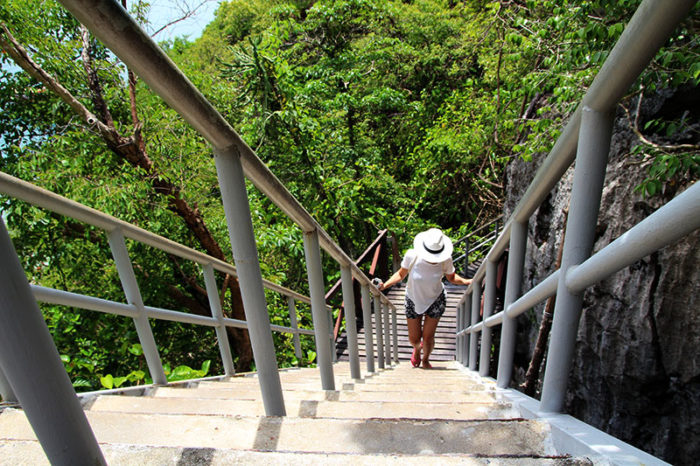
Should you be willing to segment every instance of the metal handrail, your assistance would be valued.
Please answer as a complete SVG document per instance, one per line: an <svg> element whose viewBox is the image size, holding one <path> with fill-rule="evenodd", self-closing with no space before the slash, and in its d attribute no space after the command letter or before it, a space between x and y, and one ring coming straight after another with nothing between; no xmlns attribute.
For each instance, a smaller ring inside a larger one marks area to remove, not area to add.
<svg viewBox="0 0 700 466"><path fill-rule="evenodd" d="M385 230L381 230L376 238L354 262L359 267L362 263L366 261L371 252L376 256L377 252L382 248L383 243L388 236L388 231L386 228ZM337 340L341 323L344 313L344 303L341 303L334 327L334 339ZM336 281L336 282L326 294L325 296L326 302L332 299L341 288L342 282L342 277ZM369 275L373 275L373 269L370 267Z"/></svg>
<svg viewBox="0 0 700 466"><path fill-rule="evenodd" d="M195 250L102 212L69 199L0 171L0 193L7 195L45 209L77 220L108 232L121 230L126 237L168 253L201 265L211 264L217 270L235 277L238 275L235 266L206 254ZM310 298L268 280L263 279L264 286L268 289L307 304L311 304Z"/></svg>
<svg viewBox="0 0 700 466"><path fill-rule="evenodd" d="M486 245L492 242L499 237L494 232L486 237L478 244L472 247L465 253L453 258L453 262L457 262L469 256L470 254L480 250Z"/></svg>
<svg viewBox="0 0 700 466"><path fill-rule="evenodd" d="M467 240L482 230L487 228L502 221L504 216L502 214L496 218L470 232L466 235L459 239L454 241L453 244L455 246Z"/></svg>
<svg viewBox="0 0 700 466"><path fill-rule="evenodd" d="M137 317L138 313L137 307L131 304L121 303L80 294L36 285L30 285L34 296L38 302L73 307L127 317ZM151 318L176 322L215 327L220 324L215 318L203 316L149 306L144 306L148 317ZM313 329L296 328L277 325L271 325L273 330L282 333L314 335ZM225 318L221 321L228 327L247 329L248 325L246 321L237 319Z"/></svg>
<svg viewBox="0 0 700 466"><path fill-rule="evenodd" d="M489 375L491 327L502 325L497 381L499 387L508 387L512 373L515 338L514 318L556 293L557 299L539 412L561 412L564 404L567 376L571 365L578 321L582 307L583 290L651 253L674 242L700 228L700 186L697 182L607 246L591 256L596 223L607 161L615 107L672 32L695 4L694 0L676 1L671 9L662 0L644 0L637 10L599 72L525 193L458 304L457 359L472 370L478 369L480 375ZM529 219L576 159L576 164L561 267L525 294L520 294ZM496 265L506 248L510 249L503 311L493 315ZM479 320L481 288L485 280L486 290L483 317ZM482 349L477 348L480 334Z"/></svg>

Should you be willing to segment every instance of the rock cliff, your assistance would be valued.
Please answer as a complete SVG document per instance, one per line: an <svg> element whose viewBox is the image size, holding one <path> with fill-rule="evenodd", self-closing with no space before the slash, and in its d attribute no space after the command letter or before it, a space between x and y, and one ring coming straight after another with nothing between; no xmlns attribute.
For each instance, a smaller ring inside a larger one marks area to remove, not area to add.
<svg viewBox="0 0 700 466"><path fill-rule="evenodd" d="M569 377L568 412L578 418L663 459L675 464L693 464L700 455L700 361L700 230L688 237L645 258L586 291L577 339L574 363ZM596 233L595 251L604 247L685 188L689 180L667 185L663 192L652 197L645 197L634 190L646 177L648 165L629 153L638 142L623 111L618 111ZM563 212L568 206L573 173L573 167L530 220L523 292L535 285L553 269L563 224ZM519 317L515 376L512 384L521 383L534 347L544 304ZM527 163L518 159L511 163L506 174L508 198L504 209L508 218L546 154L537 160ZM671 111L693 115L693 99L669 92L646 100L640 111L640 121L669 112L669 106L685 99L686 103ZM697 88L688 94L696 97ZM696 117L694 126L700 127Z"/></svg>

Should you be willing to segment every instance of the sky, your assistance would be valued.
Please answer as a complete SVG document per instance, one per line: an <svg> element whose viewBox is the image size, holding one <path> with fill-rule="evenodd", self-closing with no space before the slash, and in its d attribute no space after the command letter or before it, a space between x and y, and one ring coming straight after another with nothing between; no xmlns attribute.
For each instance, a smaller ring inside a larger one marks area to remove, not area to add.
<svg viewBox="0 0 700 466"><path fill-rule="evenodd" d="M194 8L201 4L194 16L179 22L169 27L157 35L154 39L158 42L170 39L180 36L188 36L189 40L192 41L199 38L206 25L213 20L215 12L221 0L152 0L149 18L152 25L152 32L157 30L164 25L182 16L183 8Z"/></svg>

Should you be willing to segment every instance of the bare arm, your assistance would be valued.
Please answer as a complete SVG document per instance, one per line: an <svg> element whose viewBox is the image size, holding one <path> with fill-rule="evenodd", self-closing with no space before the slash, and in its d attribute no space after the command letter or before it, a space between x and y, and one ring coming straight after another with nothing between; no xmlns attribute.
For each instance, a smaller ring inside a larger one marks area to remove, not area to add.
<svg viewBox="0 0 700 466"><path fill-rule="evenodd" d="M405 278L408 273L408 269L402 267L396 272L385 282L379 286L379 291L387 289L396 284L400 282Z"/></svg>
<svg viewBox="0 0 700 466"><path fill-rule="evenodd" d="M467 279L462 277L455 273L451 273L453 274L446 274L445 276L449 282L450 282L457 285L462 285L467 286L471 284L472 283L472 279Z"/></svg>

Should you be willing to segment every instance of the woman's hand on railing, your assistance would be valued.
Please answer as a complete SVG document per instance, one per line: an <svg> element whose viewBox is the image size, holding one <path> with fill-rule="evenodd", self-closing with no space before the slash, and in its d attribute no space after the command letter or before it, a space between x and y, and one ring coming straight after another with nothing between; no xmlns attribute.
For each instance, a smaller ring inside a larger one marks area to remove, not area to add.
<svg viewBox="0 0 700 466"><path fill-rule="evenodd" d="M408 274L408 270L402 267L389 278L386 282L382 282L381 279L377 278L373 279L372 281L379 290L382 291L389 288L394 285L402 281ZM375 284L375 280L379 280L380 284L378 285Z"/></svg>

